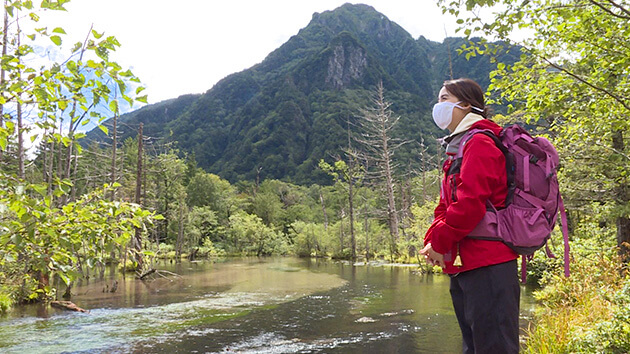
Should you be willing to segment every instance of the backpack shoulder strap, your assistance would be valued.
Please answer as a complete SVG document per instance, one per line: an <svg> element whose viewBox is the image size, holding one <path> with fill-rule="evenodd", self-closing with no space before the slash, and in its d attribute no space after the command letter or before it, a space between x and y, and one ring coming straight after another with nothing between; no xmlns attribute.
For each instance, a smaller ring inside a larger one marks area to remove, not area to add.
<svg viewBox="0 0 630 354"><path fill-rule="evenodd" d="M461 160L463 157L463 150L465 145L475 134L480 133L489 137L494 141L496 146L503 154L505 158L508 192L505 203L505 207L512 202L515 190L515 165L516 167L514 156L503 143L500 138L495 135L490 129L472 129L465 134L462 139L456 155L455 156L455 161L459 161L458 169L461 164Z"/></svg>

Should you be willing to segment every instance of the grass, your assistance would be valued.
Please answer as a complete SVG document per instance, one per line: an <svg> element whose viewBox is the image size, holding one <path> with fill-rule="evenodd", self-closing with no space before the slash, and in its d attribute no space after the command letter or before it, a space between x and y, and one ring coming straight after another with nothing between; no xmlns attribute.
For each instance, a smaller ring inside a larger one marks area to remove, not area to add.
<svg viewBox="0 0 630 354"><path fill-rule="evenodd" d="M626 294L630 289L630 279L617 257L601 255L593 258L573 259L571 277L555 276L548 276L542 280L545 287L534 294L540 303L534 317L534 324L530 327L526 344L523 353L554 353L587 352L624 353L630 352L630 316L626 310L630 304L630 298Z"/></svg>
<svg viewBox="0 0 630 354"><path fill-rule="evenodd" d="M0 291L0 314L4 314L5 313L12 307L13 303L13 301L10 295L6 293Z"/></svg>

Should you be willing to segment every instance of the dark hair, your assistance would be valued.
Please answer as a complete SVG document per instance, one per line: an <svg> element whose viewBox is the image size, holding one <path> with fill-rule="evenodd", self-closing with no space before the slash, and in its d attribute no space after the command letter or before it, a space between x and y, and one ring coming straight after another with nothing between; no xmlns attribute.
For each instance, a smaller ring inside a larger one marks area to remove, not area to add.
<svg viewBox="0 0 630 354"><path fill-rule="evenodd" d="M480 111L473 109L473 112L479 114L485 118L489 118L491 114L490 108L485 106L484 97L484 93L480 85L473 80L466 78L460 78L458 79L445 81L443 85L449 93L464 103L470 104L471 106L479 108L484 111Z"/></svg>

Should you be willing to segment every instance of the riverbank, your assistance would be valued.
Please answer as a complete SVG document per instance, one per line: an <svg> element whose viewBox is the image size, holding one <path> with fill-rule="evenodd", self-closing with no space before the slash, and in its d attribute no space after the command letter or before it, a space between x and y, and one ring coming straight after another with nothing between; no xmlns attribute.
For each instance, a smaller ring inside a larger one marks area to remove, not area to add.
<svg viewBox="0 0 630 354"><path fill-rule="evenodd" d="M571 276L567 278L556 273L549 272L541 279L542 289L533 293L538 305L534 317L534 327L529 331L525 353L630 353L630 279L627 266L623 264L615 253L610 250L595 254L576 254L571 263Z"/></svg>

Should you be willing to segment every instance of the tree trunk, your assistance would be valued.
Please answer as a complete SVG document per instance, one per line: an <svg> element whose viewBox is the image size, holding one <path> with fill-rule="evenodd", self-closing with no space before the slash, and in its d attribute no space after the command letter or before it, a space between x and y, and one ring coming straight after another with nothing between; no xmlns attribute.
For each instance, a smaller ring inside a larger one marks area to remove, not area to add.
<svg viewBox="0 0 630 354"><path fill-rule="evenodd" d="M53 176L54 172L55 156L55 150L56 148L54 139L51 139L48 152L49 154L49 159L47 175L48 191L48 195L52 195L53 189Z"/></svg>
<svg viewBox="0 0 630 354"><path fill-rule="evenodd" d="M60 141L59 140L58 146L57 165L57 169L56 173L58 178L62 179L63 153L63 148L64 144ZM63 118L59 118L59 135L61 136L63 133ZM60 204L62 204L60 202L61 198L56 201Z"/></svg>
<svg viewBox="0 0 630 354"><path fill-rule="evenodd" d="M18 178L23 179L25 178L24 161L25 156L24 145L23 128L22 105L19 101L17 104L17 124L18 144L18 148L17 152L18 156Z"/></svg>
<svg viewBox="0 0 630 354"><path fill-rule="evenodd" d="M111 174L111 178L110 183L113 184L117 181L117 168L116 164L117 154L117 112L115 112L113 119L113 132L112 153ZM114 201L116 194L116 188L112 188L111 195L111 200Z"/></svg>
<svg viewBox="0 0 630 354"><path fill-rule="evenodd" d="M616 221L617 233L617 243L619 247L619 253L624 263L630 263L630 218L626 217L618 217Z"/></svg>
<svg viewBox="0 0 630 354"><path fill-rule="evenodd" d="M112 152L111 175L110 183L113 185L117 179L117 165L116 167L117 157L117 112L115 112L113 119L113 133ZM112 188L110 200L114 201L116 197L116 188ZM113 249L110 254L110 258L113 260L115 257L115 253Z"/></svg>
<svg viewBox="0 0 630 354"><path fill-rule="evenodd" d="M77 188L77 178L78 162L79 158L78 155L78 151L76 156L75 154L73 161L75 161L74 162L72 170L72 177L71 177L73 182L71 191L71 201L75 201L76 200Z"/></svg>
<svg viewBox="0 0 630 354"><path fill-rule="evenodd" d="M178 213L178 233L176 241L176 262L179 263L181 262L182 248L184 233L184 215L183 211L184 207L182 202L180 199L179 204L180 202Z"/></svg>
<svg viewBox="0 0 630 354"><path fill-rule="evenodd" d="M354 168L354 157L352 152L351 139L350 128L350 124L349 119L347 123L348 126L347 131L348 145L348 149L347 154L349 163L348 164L348 173L347 177L348 183L349 214L350 225L351 247L351 256L353 261L356 260L356 241L354 229L354 205L353 201L354 193L353 189L354 185L354 177L355 173Z"/></svg>
<svg viewBox="0 0 630 354"><path fill-rule="evenodd" d="M88 311L79 307L75 304L69 301L52 301L50 306L66 310L86 313L90 311Z"/></svg>
<svg viewBox="0 0 630 354"><path fill-rule="evenodd" d="M349 215L350 225L351 247L351 255L353 260L356 260L356 242L354 228L354 217L353 194L353 181L351 176L348 183L349 189Z"/></svg>
<svg viewBox="0 0 630 354"><path fill-rule="evenodd" d="M6 9L8 4L8 0L4 0L4 21L3 25L2 48L2 56L3 58L7 55L8 39L8 13ZM4 87L5 83L5 69L0 67L0 87ZM0 128L4 127L4 120L3 115L4 111L3 110L4 106L0 103ZM0 166L3 161L3 151L4 150L0 149Z"/></svg>
<svg viewBox="0 0 630 354"><path fill-rule="evenodd" d="M388 143L390 139L388 135L388 127L386 126L386 122L388 115L386 111L386 106L384 96L384 89L381 81L378 88L378 92L379 114L382 118L383 126L381 132L382 145L383 149L382 155L385 178L386 190L388 204L387 209L387 216L391 239L392 251L393 255L398 253L397 247L399 222L396 208L394 192L394 183L391 165L390 153Z"/></svg>
<svg viewBox="0 0 630 354"><path fill-rule="evenodd" d="M343 256L344 242L344 230L343 221L345 214L345 210L342 208L340 212L340 235L339 233L340 241L340 254L341 258Z"/></svg>
<svg viewBox="0 0 630 354"><path fill-rule="evenodd" d="M324 225L326 232L328 229L328 219L324 200L323 195L320 188L319 195L321 204L323 212L324 220Z"/></svg>
<svg viewBox="0 0 630 354"><path fill-rule="evenodd" d="M143 168L142 154L143 148L143 123L140 123L138 134L138 150L137 171L136 180L135 203L141 205L142 170ZM134 242L134 246L136 253L136 260L140 269L143 265L143 259L141 254L142 250L142 237L140 228L136 228L135 233Z"/></svg>
<svg viewBox="0 0 630 354"><path fill-rule="evenodd" d="M626 215L617 216L616 224L617 230L617 244L621 258L624 263L630 263L630 218ZM618 206L623 207L627 205L630 200L630 187L626 185L622 180L616 187L615 196L616 202ZM616 151L623 152L625 151L625 147L623 131L619 130L614 130L612 136L612 143L613 147Z"/></svg>
<svg viewBox="0 0 630 354"><path fill-rule="evenodd" d="M398 253L397 247L398 235L398 230L399 224L395 201L394 190L394 182L392 176L392 171L391 171L389 158L387 158L385 168L386 180L386 189L388 205L387 209L387 213L388 223L390 232L392 247L392 251L394 255ZM385 151L387 154L387 147L385 144Z"/></svg>
<svg viewBox="0 0 630 354"><path fill-rule="evenodd" d="M364 201L363 213L364 219L364 228L365 236L366 246L365 250L366 262L369 261L369 226L367 210L367 201Z"/></svg>

